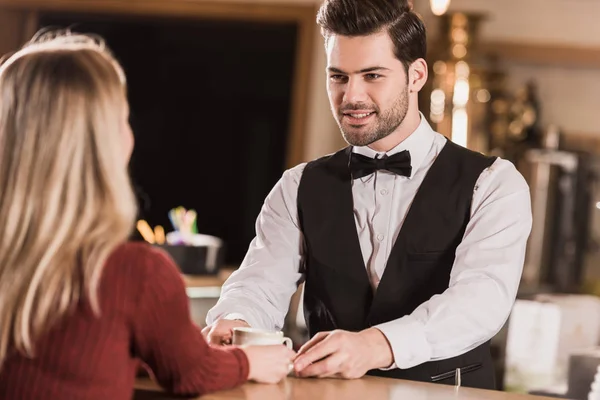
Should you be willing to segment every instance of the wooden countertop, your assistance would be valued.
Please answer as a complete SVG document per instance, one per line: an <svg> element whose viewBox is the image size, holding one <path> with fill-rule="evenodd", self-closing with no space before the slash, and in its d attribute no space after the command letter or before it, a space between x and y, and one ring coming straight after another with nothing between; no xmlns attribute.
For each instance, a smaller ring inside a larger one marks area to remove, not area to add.
<svg viewBox="0 0 600 400"><path fill-rule="evenodd" d="M221 287L227 278L232 274L235 269L231 268L225 268L221 269L217 275L183 275L184 280L187 288L196 288L217 287Z"/></svg>
<svg viewBox="0 0 600 400"><path fill-rule="evenodd" d="M539 400L557 400L552 398L546 397L476 389L462 387L457 389L453 386L438 384L416 382L367 376L363 378L355 380L323 379L299 379L291 377L276 385L271 385L248 383L236 389L214 393L201 397L202 400L286 400L290 399L299 400L341 399L348 400L356 399L391 400ZM136 388L134 400L164 400L178 398L171 397L160 390L157 385L148 379L139 378L136 382Z"/></svg>

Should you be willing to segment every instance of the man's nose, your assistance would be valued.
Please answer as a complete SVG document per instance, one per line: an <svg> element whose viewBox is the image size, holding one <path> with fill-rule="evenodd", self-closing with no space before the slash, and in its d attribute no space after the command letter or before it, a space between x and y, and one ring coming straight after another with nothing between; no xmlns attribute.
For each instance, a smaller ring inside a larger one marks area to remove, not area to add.
<svg viewBox="0 0 600 400"><path fill-rule="evenodd" d="M357 103L366 102L368 97L366 91L365 83L360 79L350 77L346 85L343 98L343 102L352 104Z"/></svg>

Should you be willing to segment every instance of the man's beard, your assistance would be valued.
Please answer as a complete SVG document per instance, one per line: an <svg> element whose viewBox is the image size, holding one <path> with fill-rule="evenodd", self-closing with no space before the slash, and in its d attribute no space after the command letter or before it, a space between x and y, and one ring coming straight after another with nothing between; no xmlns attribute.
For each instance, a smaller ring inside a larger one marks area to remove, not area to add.
<svg viewBox="0 0 600 400"><path fill-rule="evenodd" d="M363 103L349 104L341 106L337 114L337 121L345 141L351 145L356 146L366 146L386 137L396 130L403 121L408 111L408 88L405 88L403 92L396 100L391 108L382 113L376 105L368 105ZM344 113L353 110L372 110L375 112L374 121L369 128L358 125L351 125L347 123L342 123L344 117Z"/></svg>

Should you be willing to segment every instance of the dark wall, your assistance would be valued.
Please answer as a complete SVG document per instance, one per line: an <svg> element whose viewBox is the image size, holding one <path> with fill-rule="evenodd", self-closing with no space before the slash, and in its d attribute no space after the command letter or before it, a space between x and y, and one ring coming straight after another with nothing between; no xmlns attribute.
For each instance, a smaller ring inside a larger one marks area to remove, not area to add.
<svg viewBox="0 0 600 400"><path fill-rule="evenodd" d="M127 75L131 113L136 145L131 162L131 173L140 198L141 214L151 225L160 224L171 230L167 214L169 209L179 206L198 210L198 226L200 233L215 235L225 239L227 247L227 263L235 264L241 261L254 234L254 223L265 197L281 175L285 166L285 153L288 137L297 28L293 23L285 24L200 20L178 20L134 19L95 15L41 14L40 26L58 28L70 27L72 31L98 34L103 37L123 66Z"/></svg>

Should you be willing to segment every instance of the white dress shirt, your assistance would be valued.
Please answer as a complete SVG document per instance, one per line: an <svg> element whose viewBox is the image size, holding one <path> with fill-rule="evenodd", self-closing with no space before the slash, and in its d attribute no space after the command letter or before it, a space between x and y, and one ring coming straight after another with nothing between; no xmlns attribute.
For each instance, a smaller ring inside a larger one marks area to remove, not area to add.
<svg viewBox="0 0 600 400"><path fill-rule="evenodd" d="M531 209L529 188L523 177L509 161L498 159L480 174L474 189L470 217L463 239L457 249L448 289L419 306L409 315L376 326L388 339L394 355L394 363L391 368L410 368L424 362L455 357L480 345L494 336L506 322L515 299L523 266L527 239L531 228ZM279 331L283 326L291 297L303 279L302 267L304 258L303 235L299 228L296 202L298 187L305 164L301 164L285 172L266 199L256 223L256 235L242 264L224 284L220 299L207 315L208 325L222 317L243 319L254 327ZM423 116L416 131L386 155L408 150L411 155L412 172L410 177L400 176L383 170L353 181L354 216L362 253L374 290L378 285L394 243L417 191L431 166L446 143L446 137L433 131ZM352 151L371 157L382 155L367 147L355 147Z"/></svg>

